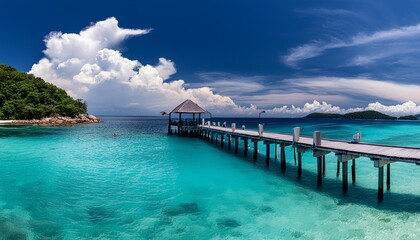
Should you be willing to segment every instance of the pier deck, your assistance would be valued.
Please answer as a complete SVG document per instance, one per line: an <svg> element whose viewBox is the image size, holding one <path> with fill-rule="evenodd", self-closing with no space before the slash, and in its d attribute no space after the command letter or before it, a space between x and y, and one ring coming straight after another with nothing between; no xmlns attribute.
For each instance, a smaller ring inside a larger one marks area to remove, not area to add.
<svg viewBox="0 0 420 240"><path fill-rule="evenodd" d="M364 143L362 142L358 143L336 140L322 139L322 143L321 146L313 146L313 138L309 137L303 137L301 136L298 141L294 143L297 146L314 149L315 150L328 151L342 154L353 155L375 159L389 160L395 162L403 162L419 164L420 166L420 148L374 144ZM229 128L214 126L202 126L201 129L210 129L213 131L234 135L241 137L247 137L251 139L258 139L262 141L269 141L275 143L282 143L293 144L293 135L274 133L268 132L264 132L262 136L259 136L258 132L254 130L242 130L236 129L234 132Z"/></svg>

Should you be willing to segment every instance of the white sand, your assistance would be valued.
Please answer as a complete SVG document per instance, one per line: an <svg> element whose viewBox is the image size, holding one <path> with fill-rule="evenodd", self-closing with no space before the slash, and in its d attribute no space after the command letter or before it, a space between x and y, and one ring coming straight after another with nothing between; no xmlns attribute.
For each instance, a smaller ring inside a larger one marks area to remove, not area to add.
<svg viewBox="0 0 420 240"><path fill-rule="evenodd" d="M0 125L3 124L9 124L13 122L13 120L0 120Z"/></svg>

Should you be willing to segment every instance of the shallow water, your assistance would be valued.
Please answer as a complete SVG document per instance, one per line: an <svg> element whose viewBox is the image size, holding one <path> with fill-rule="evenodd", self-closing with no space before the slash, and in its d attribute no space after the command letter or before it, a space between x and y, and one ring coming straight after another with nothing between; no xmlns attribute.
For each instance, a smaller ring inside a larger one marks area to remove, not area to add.
<svg viewBox="0 0 420 240"><path fill-rule="evenodd" d="M166 119L124 117L105 117L103 123L68 127L10 127L0 126L0 239L291 239L295 238L306 239L374 239L383 238L418 239L420 230L417 226L420 221L420 168L413 164L392 163L391 190L385 193L383 202L379 204L376 199L377 170L369 159L361 158L357 160L357 181L355 185L349 184L348 194L343 195L341 191L341 179L336 177L336 158L331 154L327 156L326 174L322 187L316 186L316 162L310 152L304 154L302 179L298 179L291 149L287 147L287 169L284 174L280 172L279 163L273 159L269 168L265 168L263 150L258 164L200 139L172 136L166 135ZM219 121L236 122L238 126L246 124L249 129L260 121L265 122L266 131L291 133L294 126L303 126L303 134L311 135L314 130L322 130L323 137L350 140L353 133L359 130L363 131L363 141L420 147L420 123L407 121L359 121L337 120L273 119L213 119ZM262 143L259 149L264 150Z"/></svg>

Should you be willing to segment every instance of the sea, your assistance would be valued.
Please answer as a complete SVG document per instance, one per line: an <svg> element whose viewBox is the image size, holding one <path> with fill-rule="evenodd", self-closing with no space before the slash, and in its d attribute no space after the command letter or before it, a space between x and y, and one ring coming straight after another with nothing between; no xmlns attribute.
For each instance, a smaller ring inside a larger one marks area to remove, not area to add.
<svg viewBox="0 0 420 240"><path fill-rule="evenodd" d="M251 154L244 159L242 141L238 155L200 138L172 136L167 134L167 119L159 117L132 117L102 116L102 123L61 127L21 126L0 126L0 239L218 239L420 239L420 165L394 162L391 166L391 190L385 191L383 202L377 200L377 170L369 158L356 159L356 182L352 185L350 173L348 193L343 195L341 177L336 175L337 159L333 154L326 155L326 173L321 187L317 185L316 160L310 151L303 154L302 178L297 178L297 170L292 147L286 147L286 172L281 172L279 162L272 153L270 167L265 166L265 149L263 143L259 146L259 160L255 164ZM292 134L293 127L302 127L302 135L312 136L313 131L321 131L323 138L351 141L353 133L362 132L362 142L420 147L420 121L356 120L324 119L228 118L213 118L214 122L236 123L238 127L245 125L246 129L257 129L258 123L264 123L265 131Z"/></svg>

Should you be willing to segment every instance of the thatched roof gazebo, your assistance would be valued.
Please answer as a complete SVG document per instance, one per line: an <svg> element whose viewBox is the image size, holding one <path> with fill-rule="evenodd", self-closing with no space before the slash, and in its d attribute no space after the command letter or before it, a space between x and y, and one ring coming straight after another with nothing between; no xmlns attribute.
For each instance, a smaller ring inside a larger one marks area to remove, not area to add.
<svg viewBox="0 0 420 240"><path fill-rule="evenodd" d="M201 119L201 114L210 113L205 110L197 104L191 100L189 98L173 109L169 114L169 122L168 133L172 135L172 130L176 130L179 133L177 134L188 133L191 131L196 129L200 119ZM172 114L179 114L178 121L171 119ZM186 118L182 118L183 114L187 114L192 115L192 119ZM196 114L198 114L197 122L196 119Z"/></svg>

